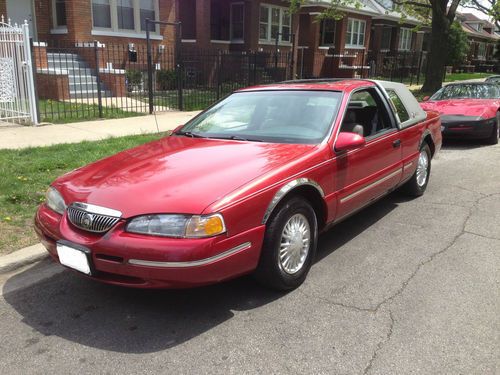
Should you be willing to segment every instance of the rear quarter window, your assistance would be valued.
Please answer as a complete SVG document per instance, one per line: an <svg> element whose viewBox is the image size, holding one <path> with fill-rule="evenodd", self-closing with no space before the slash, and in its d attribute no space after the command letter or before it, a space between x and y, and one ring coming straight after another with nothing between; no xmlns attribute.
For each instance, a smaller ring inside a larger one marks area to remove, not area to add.
<svg viewBox="0 0 500 375"><path fill-rule="evenodd" d="M403 123L408 120L409 120L410 117L402 101L395 91L390 89L387 89L386 91L389 97L398 116L401 123Z"/></svg>

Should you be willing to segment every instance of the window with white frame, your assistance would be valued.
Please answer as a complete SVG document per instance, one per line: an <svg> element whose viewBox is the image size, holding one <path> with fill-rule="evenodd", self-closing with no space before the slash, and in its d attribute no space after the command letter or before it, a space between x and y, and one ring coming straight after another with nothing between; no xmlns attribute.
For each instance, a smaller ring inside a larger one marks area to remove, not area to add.
<svg viewBox="0 0 500 375"><path fill-rule="evenodd" d="M350 48L357 48L364 47L365 37L366 21L362 20L350 18L348 20L347 31L345 41L345 47Z"/></svg>
<svg viewBox="0 0 500 375"><path fill-rule="evenodd" d="M53 24L54 28L66 28L67 26L66 9L66 0L54 0L52 1L53 9L52 7L53 19Z"/></svg>
<svg viewBox="0 0 500 375"><path fill-rule="evenodd" d="M320 34L321 32L320 38L321 46L330 46L328 47L334 46L335 42L335 32L336 24L335 20L331 19L325 19L321 21L321 25Z"/></svg>
<svg viewBox="0 0 500 375"><path fill-rule="evenodd" d="M290 43L291 41L291 17L287 9L288 8L264 4L261 4L260 9L259 36L260 42L275 42L276 38L278 38L279 42Z"/></svg>
<svg viewBox="0 0 500 375"><path fill-rule="evenodd" d="M399 39L398 50L401 51L408 51L411 49L412 33L411 29L407 28L401 28L400 30Z"/></svg>
<svg viewBox="0 0 500 375"><path fill-rule="evenodd" d="M146 19L151 19L156 20L158 15L158 0L92 0L92 6L93 28L99 30L120 31L125 32L140 33L146 31ZM152 24L149 29L154 32L157 28Z"/></svg>
<svg viewBox="0 0 500 375"><path fill-rule="evenodd" d="M230 39L233 41L244 41L244 3L231 3L230 14Z"/></svg>
<svg viewBox="0 0 500 375"><path fill-rule="evenodd" d="M482 42L479 42L478 45L477 54L478 58L483 59L487 58L486 57L486 44Z"/></svg>

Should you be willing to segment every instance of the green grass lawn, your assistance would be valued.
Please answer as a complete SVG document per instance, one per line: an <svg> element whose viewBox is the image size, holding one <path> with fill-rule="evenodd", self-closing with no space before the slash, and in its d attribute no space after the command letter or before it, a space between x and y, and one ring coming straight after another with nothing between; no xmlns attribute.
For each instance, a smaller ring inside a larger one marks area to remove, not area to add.
<svg viewBox="0 0 500 375"><path fill-rule="evenodd" d="M494 74L490 73L450 73L452 74L447 74L445 78L445 82L449 82L465 80L476 79L480 79L488 77Z"/></svg>
<svg viewBox="0 0 500 375"><path fill-rule="evenodd" d="M57 177L71 170L128 148L160 138L162 135L155 134L153 135L141 135L107 139L100 141L66 144L17 150L0 150L0 209L0 254L5 254L36 243L37 239L33 229L32 221L37 207L44 199L46 190L51 182Z"/></svg>
<svg viewBox="0 0 500 375"><path fill-rule="evenodd" d="M98 105L94 104L73 103L50 100L39 100L39 109L41 118L41 122L60 123L68 123L101 119L100 118ZM103 119L111 119L131 117L144 115L144 113L123 110L116 107L103 107Z"/></svg>

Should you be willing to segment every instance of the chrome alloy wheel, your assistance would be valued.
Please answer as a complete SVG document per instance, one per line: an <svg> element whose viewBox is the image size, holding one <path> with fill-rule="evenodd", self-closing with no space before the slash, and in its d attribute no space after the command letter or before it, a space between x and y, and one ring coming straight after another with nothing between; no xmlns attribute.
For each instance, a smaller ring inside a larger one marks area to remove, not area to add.
<svg viewBox="0 0 500 375"><path fill-rule="evenodd" d="M420 187L424 186L427 180L428 174L429 160L429 156L425 150L420 151L416 173L417 181L418 186Z"/></svg>
<svg viewBox="0 0 500 375"><path fill-rule="evenodd" d="M302 214L295 214L287 221L282 232L279 253L279 264L281 269L288 274L294 274L301 270L307 258L310 249L311 239L311 231L309 223L306 217Z"/></svg>

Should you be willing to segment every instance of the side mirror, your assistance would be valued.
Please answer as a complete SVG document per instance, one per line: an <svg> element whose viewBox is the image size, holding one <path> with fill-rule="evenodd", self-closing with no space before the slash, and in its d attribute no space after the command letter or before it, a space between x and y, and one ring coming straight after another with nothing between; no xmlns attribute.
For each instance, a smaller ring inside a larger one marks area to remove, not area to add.
<svg viewBox="0 0 500 375"><path fill-rule="evenodd" d="M364 137L356 133L348 132L339 132L337 140L335 144L335 151L342 152L352 150L364 146L366 142Z"/></svg>
<svg viewBox="0 0 500 375"><path fill-rule="evenodd" d="M430 98L430 96L424 96L422 100L424 101L428 101Z"/></svg>

